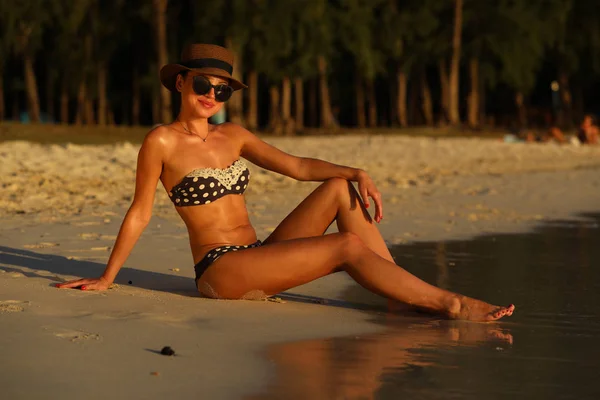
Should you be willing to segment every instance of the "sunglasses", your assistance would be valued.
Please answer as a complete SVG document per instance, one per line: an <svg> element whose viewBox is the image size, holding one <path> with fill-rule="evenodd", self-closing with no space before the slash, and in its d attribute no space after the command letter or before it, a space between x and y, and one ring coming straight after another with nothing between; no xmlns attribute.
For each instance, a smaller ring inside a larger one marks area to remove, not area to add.
<svg viewBox="0 0 600 400"><path fill-rule="evenodd" d="M234 90L230 85L222 84L212 85L210 81L206 77L199 75L193 77L192 87L195 93L199 95L205 95L209 93L211 89L214 89L215 96L215 100L219 102L226 102L230 98L234 91Z"/></svg>

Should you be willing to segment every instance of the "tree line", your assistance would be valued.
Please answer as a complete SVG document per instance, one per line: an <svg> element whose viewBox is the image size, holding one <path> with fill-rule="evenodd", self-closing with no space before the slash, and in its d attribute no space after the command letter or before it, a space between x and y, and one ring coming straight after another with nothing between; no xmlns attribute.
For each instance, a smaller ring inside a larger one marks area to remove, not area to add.
<svg viewBox="0 0 600 400"><path fill-rule="evenodd" d="M530 125L533 106L531 99L542 68L553 71L556 124L568 126L585 110L585 93L600 77L600 9L594 0L213 0L205 2L190 0L6 0L0 3L0 120L8 118L10 108L15 120L24 108L33 123L45 119L72 124L149 124L173 121L178 99L161 86L157 74L162 65L178 60L181 47L188 42L216 43L230 48L236 55L234 74L250 86L242 95L236 93L227 104L227 119L253 129L262 128L278 134L292 134L308 127L335 128L340 124L359 127L434 125L468 126L475 129L488 124L494 113L487 98L502 98L518 126Z"/></svg>

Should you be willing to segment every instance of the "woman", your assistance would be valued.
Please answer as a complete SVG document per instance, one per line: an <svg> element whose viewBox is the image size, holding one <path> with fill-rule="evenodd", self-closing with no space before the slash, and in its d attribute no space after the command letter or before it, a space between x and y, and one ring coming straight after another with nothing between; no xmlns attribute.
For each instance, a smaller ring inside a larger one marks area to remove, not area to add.
<svg viewBox="0 0 600 400"><path fill-rule="evenodd" d="M451 318L484 321L495 320L512 314L514 306L498 307L437 288L419 279L397 266L367 211L370 196L375 206L374 221L380 222L383 217L381 195L365 171L315 159L295 157L274 148L240 126L233 124L210 125L207 119L218 112L233 92L246 86L232 77L233 56L227 49L213 45L196 44L187 47L182 54L182 63L163 66L160 76L164 86L181 94L181 110L175 122L158 127L147 135L139 151L134 200L125 217L104 274L96 279L80 279L57 285L63 288L79 287L83 290L104 290L109 287L150 219L156 186L159 179L187 227L195 266L197 288L203 295L214 298L238 299L275 294L338 271L345 271L364 287L384 296ZM324 181L261 243L251 225L242 195L249 182L249 171L240 156L266 169L303 181ZM339 233L323 235L334 219L338 225ZM358 182L358 194L350 182Z"/></svg>

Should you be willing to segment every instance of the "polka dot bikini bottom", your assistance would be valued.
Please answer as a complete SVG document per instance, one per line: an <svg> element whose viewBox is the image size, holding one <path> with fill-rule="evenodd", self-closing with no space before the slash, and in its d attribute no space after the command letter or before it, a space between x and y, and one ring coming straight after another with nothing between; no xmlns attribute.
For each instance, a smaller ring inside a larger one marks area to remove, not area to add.
<svg viewBox="0 0 600 400"><path fill-rule="evenodd" d="M259 239L257 242L247 245L231 245L218 247L213 249L206 253L206 254L194 267L196 275L196 282L207 269L213 263L220 257L228 252L233 251L237 251L246 249L251 248L259 247L263 244Z"/></svg>

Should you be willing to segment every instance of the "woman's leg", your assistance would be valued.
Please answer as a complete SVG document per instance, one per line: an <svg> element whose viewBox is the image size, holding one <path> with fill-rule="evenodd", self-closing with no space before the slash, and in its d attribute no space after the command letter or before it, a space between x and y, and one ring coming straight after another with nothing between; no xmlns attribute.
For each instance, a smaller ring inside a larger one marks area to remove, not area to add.
<svg viewBox="0 0 600 400"><path fill-rule="evenodd" d="M453 318L483 321L491 321L513 313L514 306L499 307L452 293L428 284L372 251L358 236L352 233L337 233L329 235L300 239L287 240L256 248L227 253L218 259L199 279L198 285L201 292L212 297L235 299L243 298L248 293L260 291L267 295L272 295L338 271L343 270L364 287L386 297Z"/></svg>
<svg viewBox="0 0 600 400"><path fill-rule="evenodd" d="M318 236L323 235L332 222L336 221L339 232L350 232L358 235L369 248L381 257L389 261L394 262L393 258L378 229L376 224L372 219L364 206L363 202L352 184L343 178L334 178L326 181L320 185L305 199L282 221L274 232L265 240L265 244L298 238ZM405 308L406 304L400 304L396 301L389 299L388 306L389 310L397 310Z"/></svg>
<svg viewBox="0 0 600 400"><path fill-rule="evenodd" d="M293 210L279 225L276 229L263 243L267 244L292 239L319 236L323 235L332 222L336 220L339 232L350 232L356 234L367 247L386 260L394 261L379 231L364 206L358 194L350 182L342 178L328 179L316 189Z"/></svg>

